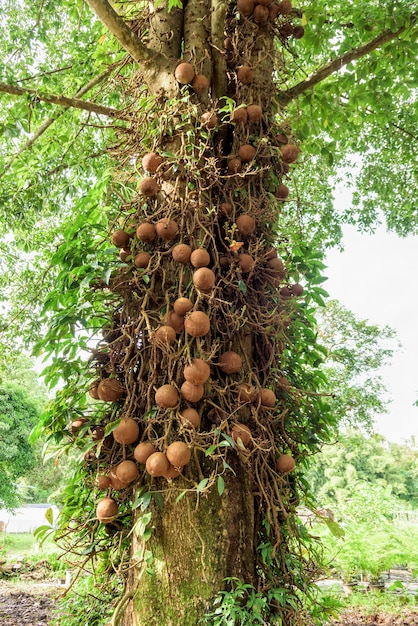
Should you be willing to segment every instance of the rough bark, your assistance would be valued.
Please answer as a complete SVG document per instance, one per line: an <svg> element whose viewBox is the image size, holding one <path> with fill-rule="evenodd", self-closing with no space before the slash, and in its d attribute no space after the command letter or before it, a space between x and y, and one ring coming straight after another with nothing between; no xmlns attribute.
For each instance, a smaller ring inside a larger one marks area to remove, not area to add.
<svg viewBox="0 0 418 626"><path fill-rule="evenodd" d="M174 76L174 71L177 60L155 51L145 45L138 37L135 32L131 30L123 20L106 0L86 0L102 23L104 24L136 62L140 64L143 77L146 84L152 94L167 97L174 97L178 92L178 85Z"/></svg>
<svg viewBox="0 0 418 626"><path fill-rule="evenodd" d="M203 0L200 2L188 2L185 9L184 32L184 40L185 60L191 62L195 68L196 73L203 74L211 83L212 77L212 67L213 69L211 50L209 45L210 33L210 0ZM206 93L201 96L200 100L205 103L209 100Z"/></svg>
<svg viewBox="0 0 418 626"><path fill-rule="evenodd" d="M182 38L183 28L183 17L184 13L183 9L177 8L173 8L169 13L168 8L168 0L163 0L162 2L156 3L149 2L149 9L150 13L149 22L148 46L152 49L168 58L179 59L181 55Z"/></svg>
<svg viewBox="0 0 418 626"><path fill-rule="evenodd" d="M153 509L153 537L143 546L140 540L134 540L133 553L142 554L144 549L152 550L153 560L150 566L151 573L146 570L146 565L139 564L131 572L129 588L132 598L124 617L124 626L196 626L199 619L211 608L213 599L224 586L225 577L234 577L253 583L255 578L254 563L255 534L254 521L254 501L251 478L244 464L236 457L233 463L237 476L225 476L226 490L221 498L215 489L200 495L191 492L176 504L175 498L182 491L181 479L177 479L174 489L167 492L163 510Z"/></svg>

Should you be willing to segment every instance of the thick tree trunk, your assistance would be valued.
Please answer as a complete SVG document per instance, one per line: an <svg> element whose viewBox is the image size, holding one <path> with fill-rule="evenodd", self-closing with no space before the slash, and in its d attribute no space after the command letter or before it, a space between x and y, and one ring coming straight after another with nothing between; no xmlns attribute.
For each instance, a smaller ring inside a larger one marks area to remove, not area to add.
<svg viewBox="0 0 418 626"><path fill-rule="evenodd" d="M226 486L224 494L220 497L215 487L203 494L189 493L176 503L176 498L187 485L181 485L181 478L175 484L175 488L165 493L163 510L153 506L152 537L145 543L135 536L133 544L133 554L143 555L145 549L152 551L152 562L140 563L133 568L130 577L129 589L133 597L125 613L124 622L125 626L195 626L203 615L211 609L213 600L221 589L225 588L225 577L235 577L253 584L255 580L254 550L255 546L254 503L252 479L247 467L238 456L234 455L235 477L230 472L225 478Z"/></svg>
<svg viewBox="0 0 418 626"><path fill-rule="evenodd" d="M183 60L209 79L210 88L196 94L192 84L177 87L178 99L151 99L152 106L134 120L119 147L121 162L141 168L141 157L152 150L162 156L159 168L141 174L157 190L149 195L134 194L124 207L126 225L161 225L161 219L175 221L177 234L171 239L160 236L146 242L132 237L131 252L148 251L150 261L144 270L122 269L110 287L123 298L116 324L120 336L112 348L112 359L104 374L121 377L127 397L120 415L132 417L138 422L141 440L151 442L162 457L174 441L191 450L193 462L183 466L183 476L168 480L143 473L140 488L161 494L164 503L161 509L154 503L148 511L137 512L132 538L132 558L127 594L122 602L125 626L196 626L201 618L213 609L213 600L229 586L225 579L236 578L263 594L276 585L293 593L293 573L286 560L286 543L280 524L286 523L292 494L288 481L276 468L277 457L293 445L284 431L283 406L279 401L263 407L262 392L275 390L279 398L280 358L291 299L280 294L285 269L274 248L281 202L273 194L289 168L280 155L284 129L278 124L274 107L276 51L273 39L288 17L261 23L238 14L236 7L218 2L189 0L183 11L164 16L158 8L151 11L150 29L137 33L141 43L137 48L113 12L107 23L117 37L138 52L146 44L145 68L153 54L169 59L162 69L176 65L181 40ZM171 345L154 342L155 330L169 321L177 297L188 297L195 312L208 318L209 330L196 335L179 328ZM211 371L199 400L194 402L183 393L184 372L193 359L203 359ZM172 261L173 247L180 243L205 250L209 260L204 268ZM178 413L190 403L199 412L200 426L196 431L183 427ZM164 406L156 402L156 392L165 384L178 394L177 404ZM242 363L230 373L219 366L219 356L234 350ZM277 607L272 596L265 614L278 610L292 626L295 609L290 603ZM232 108L253 106L245 124L230 123ZM211 272L214 280L208 289L195 281L197 271ZM272 568L268 574L256 547L264 540ZM217 127L208 131L201 119L203 113L217 112ZM181 39L175 31L172 42L164 43L169 33L168 24L183 26ZM251 432L245 448L235 430L243 427ZM152 94L158 93L142 66L140 72ZM132 87L132 101L143 96L138 80ZM250 66L250 79L239 76L239 67ZM99 12L106 0L87 0ZM152 532L143 533L145 517ZM221 110L229 102L230 111Z"/></svg>

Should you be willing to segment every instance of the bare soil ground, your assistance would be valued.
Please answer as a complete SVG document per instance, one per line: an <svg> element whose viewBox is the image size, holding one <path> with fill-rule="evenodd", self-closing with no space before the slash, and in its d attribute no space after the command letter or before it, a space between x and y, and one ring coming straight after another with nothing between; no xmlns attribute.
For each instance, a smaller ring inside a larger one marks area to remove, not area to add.
<svg viewBox="0 0 418 626"><path fill-rule="evenodd" d="M54 600L60 591L54 583L35 582L31 581L11 582L0 580L0 622L1 626L48 626L48 619L54 605Z"/></svg>
<svg viewBox="0 0 418 626"><path fill-rule="evenodd" d="M332 626L418 626L418 612L413 610L406 609L398 616L391 615L380 612L378 613L366 614L359 609L351 609L343 612L337 620L331 621Z"/></svg>
<svg viewBox="0 0 418 626"><path fill-rule="evenodd" d="M14 582L5 581L0 579L0 626L47 626L55 603L55 598L62 592L62 588L55 583L29 580ZM338 619L334 619L330 622L330 626L418 626L418 611L404 608L399 615L395 616L382 612L367 614L359 609L346 609Z"/></svg>

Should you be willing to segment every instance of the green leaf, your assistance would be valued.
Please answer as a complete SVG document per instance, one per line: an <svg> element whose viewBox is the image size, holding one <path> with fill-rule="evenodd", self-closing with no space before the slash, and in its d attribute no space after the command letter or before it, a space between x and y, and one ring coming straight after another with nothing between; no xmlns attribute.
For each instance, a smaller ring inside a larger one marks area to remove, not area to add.
<svg viewBox="0 0 418 626"><path fill-rule="evenodd" d="M217 485L218 493L221 497L224 492L225 488L225 483L223 478L220 474L217 479Z"/></svg>
<svg viewBox="0 0 418 626"><path fill-rule="evenodd" d="M197 486L196 490L198 494L199 493L203 491L207 485L209 481L209 478L205 478L201 480Z"/></svg>
<svg viewBox="0 0 418 626"><path fill-rule="evenodd" d="M49 507L45 513L45 518L50 525L52 526L53 522L53 509Z"/></svg>

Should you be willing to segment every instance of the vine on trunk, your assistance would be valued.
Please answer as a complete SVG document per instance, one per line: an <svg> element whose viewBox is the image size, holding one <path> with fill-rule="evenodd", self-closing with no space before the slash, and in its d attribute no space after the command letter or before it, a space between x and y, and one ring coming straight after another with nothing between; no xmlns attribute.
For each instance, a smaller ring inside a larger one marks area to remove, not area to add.
<svg viewBox="0 0 418 626"><path fill-rule="evenodd" d="M265 601L263 617L277 615L288 626L307 622L301 594L309 596L309 584L315 568L295 514L301 484L294 470L311 450L325 426L317 414L319 401L312 389L298 388L298 366L292 352L300 349L300 335L311 324L304 311L302 284L290 279L284 263L293 256L292 245L281 223L281 213L290 191L285 183L300 152L284 114L274 105L277 83L286 80L282 47L289 48L289 37L302 37L304 28L295 24L290 2L252 4L240 1L227 7L223 56L227 70L227 92L221 97L210 90L207 50L198 48L205 35L201 30L186 38L194 46L186 48L174 71L179 84L179 97L167 99L149 94L139 73L123 86L128 107L119 114L128 121L111 152L121 164L112 184L121 201L109 237L118 250L111 273L91 282L92 290L108 320L103 328L103 337L91 351L89 392L94 399L83 411L82 417L68 424L74 444L84 450L81 476L99 491L85 496L83 504L72 492L65 538L68 549L91 556L117 554L109 569L124 574L134 563L145 571L153 564L145 544L151 532L151 500L156 508L175 495L178 501L194 493L204 498L214 488L222 498L230 498L231 476L244 475L251 483L255 557L245 579ZM133 528L144 540L142 553L129 556L129 538ZM133 22L140 41L145 40L148 15ZM211 28L189 4L190 19L199 19L203 30ZM132 595L132 591L117 607L113 624ZM91 514L86 522L79 515L86 505ZM91 504L100 494L95 513Z"/></svg>

